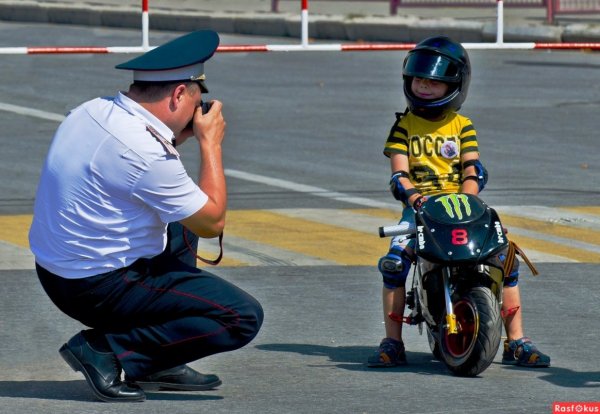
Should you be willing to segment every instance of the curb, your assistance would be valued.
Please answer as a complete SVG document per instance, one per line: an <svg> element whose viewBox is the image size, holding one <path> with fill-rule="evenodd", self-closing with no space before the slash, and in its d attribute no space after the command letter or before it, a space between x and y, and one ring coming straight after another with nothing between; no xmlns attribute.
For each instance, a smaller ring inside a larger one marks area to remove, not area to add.
<svg viewBox="0 0 600 414"><path fill-rule="evenodd" d="M484 23L473 21L460 21L452 18L424 19L412 16L370 17L353 17L337 15L311 15L309 23L309 36L314 39L335 39L341 41L370 41L415 43L428 36L445 34L461 42L484 42L496 40L496 23ZM223 33L300 38L300 16L295 14L259 12L252 13L232 12L219 12L173 11L161 9L152 11L149 16L150 29L187 32L204 28ZM10 21L132 28L141 28L141 10L136 7L110 7L91 5L72 5L26 1L0 1L0 20ZM573 24L564 26L536 25L514 26L507 25L504 29L504 41L513 42L589 42L600 41L600 26L588 24Z"/></svg>

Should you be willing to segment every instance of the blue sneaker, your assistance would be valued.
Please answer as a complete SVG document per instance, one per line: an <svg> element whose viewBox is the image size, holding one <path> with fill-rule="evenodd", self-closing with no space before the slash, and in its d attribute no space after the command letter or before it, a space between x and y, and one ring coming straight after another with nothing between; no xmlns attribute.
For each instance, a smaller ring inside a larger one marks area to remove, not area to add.
<svg viewBox="0 0 600 414"><path fill-rule="evenodd" d="M368 367L394 367L400 365L407 365L405 350L403 342L390 338L384 338L381 342L377 351L374 352L368 359Z"/></svg>
<svg viewBox="0 0 600 414"><path fill-rule="evenodd" d="M507 365L516 365L526 367L550 367L550 358L548 355L541 353L528 337L524 337L517 340L510 341L506 340L504 342L504 350L502 360L502 364Z"/></svg>

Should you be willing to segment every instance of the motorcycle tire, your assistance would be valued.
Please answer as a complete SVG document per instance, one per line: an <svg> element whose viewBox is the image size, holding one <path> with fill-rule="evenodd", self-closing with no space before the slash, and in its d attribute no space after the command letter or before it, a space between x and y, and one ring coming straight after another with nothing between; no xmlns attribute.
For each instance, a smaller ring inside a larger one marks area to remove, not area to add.
<svg viewBox="0 0 600 414"><path fill-rule="evenodd" d="M431 331L431 327L427 326L426 331L427 333L428 343L434 359L439 361L443 361L444 359L440 350L440 346L438 342L434 336Z"/></svg>
<svg viewBox="0 0 600 414"><path fill-rule="evenodd" d="M499 348L502 330L502 322L499 303L488 287L473 287L454 302L454 311L459 329L459 334L448 334L447 329L442 326L439 333L439 350L443 357L443 361L451 372L458 376L472 377L481 373L492 363Z"/></svg>

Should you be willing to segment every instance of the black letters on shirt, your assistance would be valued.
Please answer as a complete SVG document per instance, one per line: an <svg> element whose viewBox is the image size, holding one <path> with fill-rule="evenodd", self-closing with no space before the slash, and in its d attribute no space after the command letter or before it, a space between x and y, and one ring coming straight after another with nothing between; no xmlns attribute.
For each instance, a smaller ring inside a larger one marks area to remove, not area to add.
<svg viewBox="0 0 600 414"><path fill-rule="evenodd" d="M438 156L442 156L441 149L444 142L449 141L457 142L457 138L455 136L447 137L438 136L433 138L430 134L425 136L426 137L412 136L409 141L409 150L411 155L416 158L423 156L431 157L435 155Z"/></svg>

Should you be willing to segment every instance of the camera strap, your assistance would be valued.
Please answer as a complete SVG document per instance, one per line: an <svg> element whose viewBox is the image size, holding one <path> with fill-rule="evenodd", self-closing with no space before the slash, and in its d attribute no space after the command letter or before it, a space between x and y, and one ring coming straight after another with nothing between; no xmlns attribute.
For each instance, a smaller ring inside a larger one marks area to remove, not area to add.
<svg viewBox="0 0 600 414"><path fill-rule="evenodd" d="M218 257L212 260L201 257L192 247L189 243L186 232L187 230L184 226L183 231L183 237L187 247L196 257L198 259L207 264L215 266L219 264L223 257L223 231L218 237L220 251Z"/></svg>

